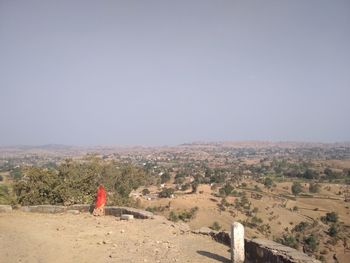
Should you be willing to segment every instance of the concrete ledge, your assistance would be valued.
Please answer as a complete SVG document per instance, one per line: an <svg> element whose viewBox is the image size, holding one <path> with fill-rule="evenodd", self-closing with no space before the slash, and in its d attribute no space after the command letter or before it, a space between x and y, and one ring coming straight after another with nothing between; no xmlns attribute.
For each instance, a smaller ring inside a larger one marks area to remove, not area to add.
<svg viewBox="0 0 350 263"><path fill-rule="evenodd" d="M258 263L262 262L279 263L319 263L321 262L297 250L283 245L270 240L260 239L255 239L249 240L245 239L245 247L246 263Z"/></svg>
<svg viewBox="0 0 350 263"><path fill-rule="evenodd" d="M68 209L71 210L78 210L79 212L86 213L92 213L94 209L94 206L92 205L77 204L75 205L69 206Z"/></svg>
<svg viewBox="0 0 350 263"><path fill-rule="evenodd" d="M106 206L105 209L105 214L107 215L111 215L120 217L123 214L129 214L134 216L135 218L140 219L151 219L154 217L153 213L146 211L133 208L123 207L110 206Z"/></svg>
<svg viewBox="0 0 350 263"><path fill-rule="evenodd" d="M12 206L8 205L0 205L0 213L2 213L11 212L12 210Z"/></svg>
<svg viewBox="0 0 350 263"><path fill-rule="evenodd" d="M45 205L40 205L36 206L25 206L20 208L21 211L28 212L46 213L61 213L66 211L67 209L67 207L63 206Z"/></svg>
<svg viewBox="0 0 350 263"><path fill-rule="evenodd" d="M283 245L273 241L265 239L245 239L245 263L267 263L265 262L273 263L320 263L320 261L308 256L308 255L297 250ZM230 247L231 243L231 238L229 232L223 231L215 231L208 228L202 228L191 232L197 234L201 234L210 236L216 241L224 244Z"/></svg>
<svg viewBox="0 0 350 263"><path fill-rule="evenodd" d="M64 206L44 205L39 205L35 206L25 206L20 208L20 210L26 212L49 213L61 213L65 212L69 210L75 210L81 212L92 212L94 207L91 205L73 205L68 207ZM133 216L138 219L150 219L154 217L153 213L147 211L131 208L126 207L106 206L105 209L105 215L111 215L120 217L123 214L129 214Z"/></svg>

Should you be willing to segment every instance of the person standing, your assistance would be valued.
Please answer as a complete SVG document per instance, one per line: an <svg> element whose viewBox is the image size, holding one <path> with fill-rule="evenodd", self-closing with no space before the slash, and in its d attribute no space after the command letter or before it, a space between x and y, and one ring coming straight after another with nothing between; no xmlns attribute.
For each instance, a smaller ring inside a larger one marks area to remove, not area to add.
<svg viewBox="0 0 350 263"><path fill-rule="evenodd" d="M97 190L97 195L95 207L94 212L93 210L93 215L96 216L101 216L105 215L105 211L106 197L106 192L105 188L101 185L100 184Z"/></svg>

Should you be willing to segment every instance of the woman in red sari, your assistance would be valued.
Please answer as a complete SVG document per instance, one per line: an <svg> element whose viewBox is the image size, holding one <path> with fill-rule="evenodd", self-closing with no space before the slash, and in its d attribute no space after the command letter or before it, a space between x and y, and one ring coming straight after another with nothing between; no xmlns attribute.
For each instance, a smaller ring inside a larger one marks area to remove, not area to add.
<svg viewBox="0 0 350 263"><path fill-rule="evenodd" d="M106 192L105 188L101 185L100 185L97 190L97 195L95 208L92 215L99 216L105 215L105 209L104 209L106 202Z"/></svg>

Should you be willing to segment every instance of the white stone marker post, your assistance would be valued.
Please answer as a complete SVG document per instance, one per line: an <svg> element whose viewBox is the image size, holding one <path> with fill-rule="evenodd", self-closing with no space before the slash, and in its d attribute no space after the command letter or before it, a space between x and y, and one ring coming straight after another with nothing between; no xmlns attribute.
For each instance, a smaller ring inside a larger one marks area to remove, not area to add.
<svg viewBox="0 0 350 263"><path fill-rule="evenodd" d="M244 229L243 225L237 222L234 222L231 226L231 262L234 263L243 263L245 259L244 240Z"/></svg>

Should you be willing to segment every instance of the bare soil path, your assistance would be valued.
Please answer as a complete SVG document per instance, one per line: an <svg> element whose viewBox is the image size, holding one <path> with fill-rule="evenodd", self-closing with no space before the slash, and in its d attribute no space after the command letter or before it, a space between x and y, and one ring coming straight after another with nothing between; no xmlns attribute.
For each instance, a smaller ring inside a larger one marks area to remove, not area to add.
<svg viewBox="0 0 350 263"><path fill-rule="evenodd" d="M213 241L210 237L197 235L182 230L186 229L179 224L174 224L160 217L150 220L119 221L116 217L109 216L97 218L89 214L40 214L15 211L13 212L0 214L0 262L10 263L15 262L32 262L39 263L64 262L143 262L229 262L230 255L228 247Z"/></svg>

